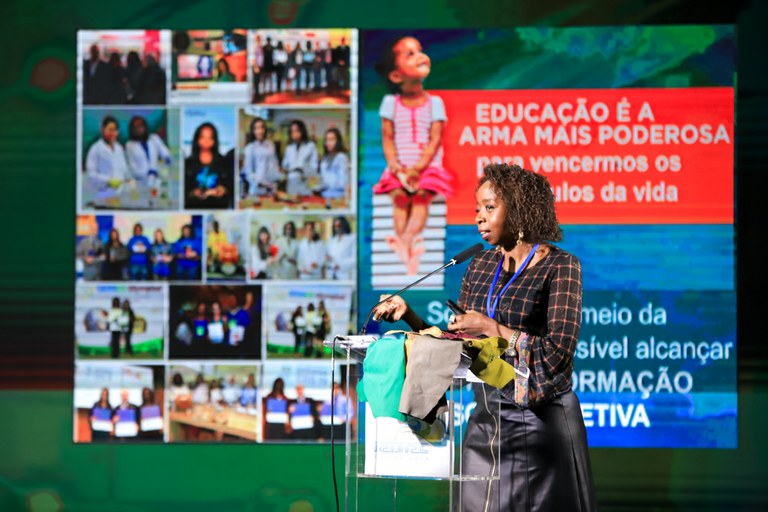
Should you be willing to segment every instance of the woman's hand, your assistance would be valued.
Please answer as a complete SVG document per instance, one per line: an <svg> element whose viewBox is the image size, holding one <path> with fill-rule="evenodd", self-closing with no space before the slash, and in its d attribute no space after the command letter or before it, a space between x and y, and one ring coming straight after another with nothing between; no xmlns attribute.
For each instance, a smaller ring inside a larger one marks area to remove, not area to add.
<svg viewBox="0 0 768 512"><path fill-rule="evenodd" d="M474 335L483 335L488 336L496 331L496 322L488 316L478 312L470 310L466 314L458 315L452 315L447 327L449 331L459 331Z"/></svg>
<svg viewBox="0 0 768 512"><path fill-rule="evenodd" d="M408 305L401 296L395 296L379 305L374 310L372 320L379 322L383 320L390 322L395 322L400 320L405 315L409 308Z"/></svg>

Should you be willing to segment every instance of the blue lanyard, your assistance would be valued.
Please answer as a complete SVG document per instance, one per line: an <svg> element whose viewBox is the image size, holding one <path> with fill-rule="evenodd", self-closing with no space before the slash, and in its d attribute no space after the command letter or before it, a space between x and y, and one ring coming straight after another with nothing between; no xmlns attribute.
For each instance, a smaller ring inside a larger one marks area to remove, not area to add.
<svg viewBox="0 0 768 512"><path fill-rule="evenodd" d="M496 299L492 301L492 296L498 282L504 262L504 258L503 255L499 263L487 297L486 304L488 315L491 319L495 319L496 310L501 296L506 292L509 287L523 271L531 260L539 247L540 244L535 244L521 266L518 269L496 297Z"/></svg>

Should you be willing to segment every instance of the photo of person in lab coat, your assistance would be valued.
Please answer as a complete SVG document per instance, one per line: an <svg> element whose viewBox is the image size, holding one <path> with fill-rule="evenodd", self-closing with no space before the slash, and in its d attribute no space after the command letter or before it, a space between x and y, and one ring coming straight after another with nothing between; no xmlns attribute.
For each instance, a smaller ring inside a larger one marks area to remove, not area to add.
<svg viewBox="0 0 768 512"><path fill-rule="evenodd" d="M343 216L333 218L332 231L332 235L326 243L326 279L343 280L354 279L355 272L357 264L357 255L355 237L351 232L351 227L349 221Z"/></svg>
<svg viewBox="0 0 768 512"><path fill-rule="evenodd" d="M325 244L317 230L316 222L308 219L304 224L304 238L300 241L298 249L298 257L299 277L306 280L323 279L324 264L326 257L326 249Z"/></svg>
<svg viewBox="0 0 768 512"><path fill-rule="evenodd" d="M107 207L120 196L129 179L127 162L124 149L118 139L119 133L119 126L116 118L108 114L101 120L101 137L91 145L87 152L85 163L85 171L88 190L92 194L94 207Z"/></svg>
<svg viewBox="0 0 768 512"><path fill-rule="evenodd" d="M172 165L172 157L169 149L163 140L159 135L150 132L146 119L142 116L133 116L129 122L129 138L125 148L129 170L136 181L140 197L146 197L150 206L157 197L162 183L158 166L162 163L167 166Z"/></svg>

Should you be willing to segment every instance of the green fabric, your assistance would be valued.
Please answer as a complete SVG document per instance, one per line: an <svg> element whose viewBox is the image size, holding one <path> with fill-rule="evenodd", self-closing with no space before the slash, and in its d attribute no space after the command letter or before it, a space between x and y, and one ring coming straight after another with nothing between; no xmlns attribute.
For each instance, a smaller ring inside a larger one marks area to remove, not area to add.
<svg viewBox="0 0 768 512"><path fill-rule="evenodd" d="M505 338L492 337L479 340L470 340L469 343L472 348L478 350L478 354L474 359L469 370L484 382L499 389L503 388L510 382L515 379L515 374L514 367L501 358L508 346L508 342Z"/></svg>
<svg viewBox="0 0 768 512"><path fill-rule="evenodd" d="M389 417L404 421L407 417L398 411L405 377L405 368L404 335L396 337L384 337L371 344L367 351L363 364L363 376L358 384L357 389L359 400L368 402L374 417Z"/></svg>

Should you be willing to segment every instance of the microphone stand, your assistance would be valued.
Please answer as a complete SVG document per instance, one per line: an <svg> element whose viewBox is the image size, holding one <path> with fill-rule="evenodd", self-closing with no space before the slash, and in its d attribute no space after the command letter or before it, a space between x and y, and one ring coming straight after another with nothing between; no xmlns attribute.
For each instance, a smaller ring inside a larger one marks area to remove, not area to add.
<svg viewBox="0 0 768 512"><path fill-rule="evenodd" d="M374 311L377 306L396 296L398 296L431 276L452 266L458 263L457 259L453 258L442 266L437 268L393 294L378 302L371 308L364 324L363 324L359 335L365 335L367 326Z"/></svg>

